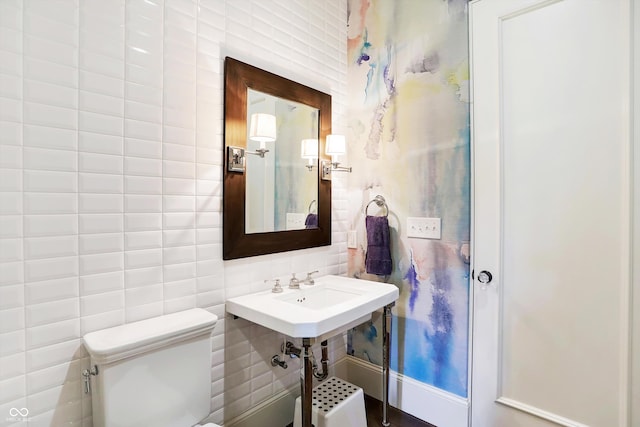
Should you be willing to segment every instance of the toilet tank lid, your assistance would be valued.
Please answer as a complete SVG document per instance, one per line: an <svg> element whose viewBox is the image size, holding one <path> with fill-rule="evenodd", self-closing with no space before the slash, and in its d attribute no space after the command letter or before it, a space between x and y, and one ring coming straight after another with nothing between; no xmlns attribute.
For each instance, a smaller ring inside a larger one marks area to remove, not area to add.
<svg viewBox="0 0 640 427"><path fill-rule="evenodd" d="M143 320L89 333L83 336L83 340L88 351L95 363L109 363L139 354L177 342L183 341L196 336L211 332L217 321L217 316L203 309L197 308Z"/></svg>

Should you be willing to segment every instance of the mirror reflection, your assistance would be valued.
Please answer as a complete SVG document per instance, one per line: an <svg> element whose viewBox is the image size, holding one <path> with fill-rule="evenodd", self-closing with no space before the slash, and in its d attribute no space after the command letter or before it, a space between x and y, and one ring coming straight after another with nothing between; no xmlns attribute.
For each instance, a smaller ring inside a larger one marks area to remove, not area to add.
<svg viewBox="0 0 640 427"><path fill-rule="evenodd" d="M300 229L317 228L316 202L318 197L318 175L317 170L319 123L319 110L310 106L284 99L249 88L247 95L247 132L246 183L245 226L246 234ZM271 122L275 117L275 128Z"/></svg>

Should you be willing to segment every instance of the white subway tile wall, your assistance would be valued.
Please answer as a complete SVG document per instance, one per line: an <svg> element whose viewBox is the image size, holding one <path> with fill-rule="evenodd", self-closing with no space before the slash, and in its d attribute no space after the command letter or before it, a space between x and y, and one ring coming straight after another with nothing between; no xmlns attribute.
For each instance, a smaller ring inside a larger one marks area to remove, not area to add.
<svg viewBox="0 0 640 427"><path fill-rule="evenodd" d="M292 360L287 370L270 367L270 357L278 353L285 337L245 321L225 316L224 299L264 289L266 279L317 270L324 274L346 273L346 178L339 176L333 180L333 242L332 246L222 262L223 60L230 55L332 94L333 132L346 133L347 0L59 0L0 0L0 425L59 426L92 426L91 398L84 394L80 372L90 364L80 337L91 331L195 307L207 308L221 318L213 333L211 420L221 422L237 416L278 392L299 384L298 361ZM330 358L335 362L346 353L343 336L330 340ZM10 418L10 408L29 408L24 422Z"/></svg>

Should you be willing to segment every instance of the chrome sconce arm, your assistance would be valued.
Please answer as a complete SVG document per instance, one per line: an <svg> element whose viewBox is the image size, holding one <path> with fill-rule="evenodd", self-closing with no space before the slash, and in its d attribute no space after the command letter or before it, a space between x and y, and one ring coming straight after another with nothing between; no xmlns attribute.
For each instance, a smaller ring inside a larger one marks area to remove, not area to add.
<svg viewBox="0 0 640 427"><path fill-rule="evenodd" d="M324 180L331 180L332 172L347 172L352 173L352 167L340 166L340 162L332 162L325 160L321 162L321 178Z"/></svg>
<svg viewBox="0 0 640 427"><path fill-rule="evenodd" d="M332 171L347 172L351 173L352 171L352 167L340 166L339 167L340 163L338 162L331 162L332 170Z"/></svg>
<svg viewBox="0 0 640 427"><path fill-rule="evenodd" d="M342 155L346 153L346 139L344 135L332 134L326 136L325 154L332 156L332 161L323 160L321 164L322 169L321 178L324 180L331 180L331 174L333 171L340 172L352 172L352 167L340 166L340 163L336 160L337 156Z"/></svg>
<svg viewBox="0 0 640 427"><path fill-rule="evenodd" d="M246 151L245 149L245 154L248 154L257 155L262 158L266 157L265 156L265 153L269 152L269 150L265 148L259 148L254 151Z"/></svg>

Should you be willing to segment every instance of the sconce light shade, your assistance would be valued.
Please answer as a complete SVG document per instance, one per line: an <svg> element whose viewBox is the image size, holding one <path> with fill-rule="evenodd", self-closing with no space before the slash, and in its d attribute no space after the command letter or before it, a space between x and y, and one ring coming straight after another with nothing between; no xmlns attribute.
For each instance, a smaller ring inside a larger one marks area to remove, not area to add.
<svg viewBox="0 0 640 427"><path fill-rule="evenodd" d="M301 158L306 159L314 159L319 157L318 149L318 139L303 139L301 142Z"/></svg>
<svg viewBox="0 0 640 427"><path fill-rule="evenodd" d="M344 135L330 134L326 136L325 151L326 154L332 156L332 161L330 162L325 160L321 162L321 179L326 180L331 180L332 172L338 171L341 172L353 172L351 167L340 166L340 164L337 160L337 156L342 155L346 153L346 139Z"/></svg>
<svg viewBox="0 0 640 427"><path fill-rule="evenodd" d="M276 119L275 115L260 113L251 114L249 138L252 140L261 142L271 142L276 140Z"/></svg>
<svg viewBox="0 0 640 427"><path fill-rule="evenodd" d="M344 135L333 134L329 134L326 138L326 142L325 153L332 156L341 155L346 153L346 140Z"/></svg>

